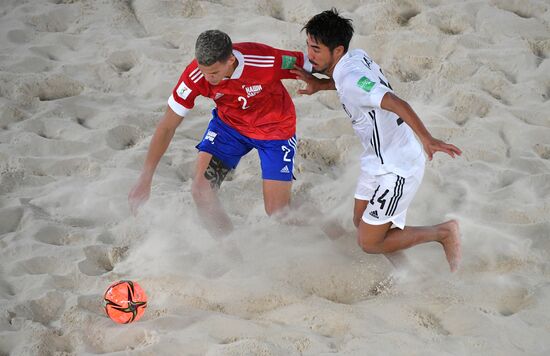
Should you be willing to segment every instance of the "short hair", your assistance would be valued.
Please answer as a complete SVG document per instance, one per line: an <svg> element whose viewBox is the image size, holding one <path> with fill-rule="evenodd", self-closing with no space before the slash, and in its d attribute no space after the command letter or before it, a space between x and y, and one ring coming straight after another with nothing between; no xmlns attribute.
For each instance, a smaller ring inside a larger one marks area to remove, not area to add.
<svg viewBox="0 0 550 356"><path fill-rule="evenodd" d="M195 57L200 65L210 66L219 61L224 62L232 55L232 42L230 37L224 32L217 30L208 30L201 33L196 40L195 49Z"/></svg>
<svg viewBox="0 0 550 356"><path fill-rule="evenodd" d="M303 30L317 41L328 47L332 51L337 47L341 45L344 47L344 52L348 51L350 41L351 41L354 31L351 19L340 16L336 8L331 8L333 9L324 11L312 17L302 29Z"/></svg>

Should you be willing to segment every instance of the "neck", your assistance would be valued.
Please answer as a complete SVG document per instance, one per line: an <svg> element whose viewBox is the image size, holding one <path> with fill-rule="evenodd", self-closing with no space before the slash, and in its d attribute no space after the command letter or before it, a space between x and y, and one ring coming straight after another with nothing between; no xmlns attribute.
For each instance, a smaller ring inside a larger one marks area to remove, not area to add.
<svg viewBox="0 0 550 356"><path fill-rule="evenodd" d="M230 71L226 77L227 78L231 78L233 74L239 63L236 57L235 58L234 56L235 60L232 65Z"/></svg>
<svg viewBox="0 0 550 356"><path fill-rule="evenodd" d="M334 55L334 60L332 65L328 67L324 74L331 78L333 77L333 73L336 66L341 59L345 54L344 52L343 54L339 55Z"/></svg>

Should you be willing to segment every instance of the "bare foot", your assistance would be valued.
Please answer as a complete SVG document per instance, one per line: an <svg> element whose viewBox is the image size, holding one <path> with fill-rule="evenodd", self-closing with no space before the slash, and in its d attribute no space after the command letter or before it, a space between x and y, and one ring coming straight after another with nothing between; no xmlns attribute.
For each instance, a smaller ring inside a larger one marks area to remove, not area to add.
<svg viewBox="0 0 550 356"><path fill-rule="evenodd" d="M456 220L451 220L444 223L437 225L442 237L440 242L443 246L451 271L454 272L458 270L461 259L461 242L460 238L459 225Z"/></svg>

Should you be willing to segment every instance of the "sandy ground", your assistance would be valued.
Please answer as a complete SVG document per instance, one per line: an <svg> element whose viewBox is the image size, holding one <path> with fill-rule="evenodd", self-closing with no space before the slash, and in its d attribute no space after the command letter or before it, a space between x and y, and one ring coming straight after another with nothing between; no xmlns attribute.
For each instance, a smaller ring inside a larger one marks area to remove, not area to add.
<svg viewBox="0 0 550 356"><path fill-rule="evenodd" d="M232 178L223 184L220 194L237 230L221 242L214 239L199 225L190 192L196 144L207 125L212 102L203 98L181 125L155 176L151 200L135 218L128 212L127 193L138 177L155 126L166 107L166 101L182 70L193 57L194 39L205 29L218 28L230 34L234 41L260 41L279 48L305 50L305 34L299 31L309 17L336 4L330 1L252 0L245 3L233 0L93 1L0 0L0 355L81 355L94 354L187 355L550 355L550 3L541 0L479 1L410 0L406 1L339 1L338 8L353 20L357 33L351 46L363 48L383 67L398 95L409 101L435 136L458 145L465 153L455 161L441 154L428 164L423 183L409 211L408 225L427 225L455 217L461 224L464 257L461 271L451 275L440 246L430 243L406 251L412 267L397 274L384 257L364 254L356 244L351 219L352 200L361 148L334 92L297 96L298 82L286 82L297 106L299 155L296 160L295 200L310 202L345 226L350 233L337 241L328 240L317 226L284 226L264 216L257 154L245 156ZM149 295L149 306L141 321L128 325L114 325L102 311L102 294L109 283L121 279L137 280Z"/></svg>

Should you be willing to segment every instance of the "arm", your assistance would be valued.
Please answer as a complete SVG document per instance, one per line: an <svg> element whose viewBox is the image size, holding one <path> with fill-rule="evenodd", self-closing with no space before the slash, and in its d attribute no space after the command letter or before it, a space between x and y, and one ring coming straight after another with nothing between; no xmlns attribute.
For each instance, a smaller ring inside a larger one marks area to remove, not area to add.
<svg viewBox="0 0 550 356"><path fill-rule="evenodd" d="M303 94L310 95L318 91L323 90L334 90L336 89L334 81L331 79L324 79L318 78L313 75L302 68L297 66L295 66L290 72L296 75L296 79L300 80L306 83L306 88L298 90L298 94Z"/></svg>
<svg viewBox="0 0 550 356"><path fill-rule="evenodd" d="M142 172L138 181L131 190L128 197L131 211L135 215L139 207L149 198L153 176L157 166L161 158L166 151L174 135L176 129L182 121L183 117L178 115L168 106L162 119L157 125L156 129L150 144L144 166Z"/></svg>
<svg viewBox="0 0 550 356"><path fill-rule="evenodd" d="M455 146L434 138L429 132L420 119L408 103L404 101L392 93L388 92L383 97L381 103L381 108L388 111L394 112L408 124L419 138L429 159L432 160L433 154L439 151L447 153L453 158L457 155L461 155L461 150Z"/></svg>
<svg viewBox="0 0 550 356"><path fill-rule="evenodd" d="M298 90L298 94L305 94L310 95L320 90L335 90L336 88L332 79L321 79L314 76L311 73L313 69L310 61L305 53L271 48L272 54L276 57L274 78L279 79L298 79L304 81L306 84L306 88Z"/></svg>

